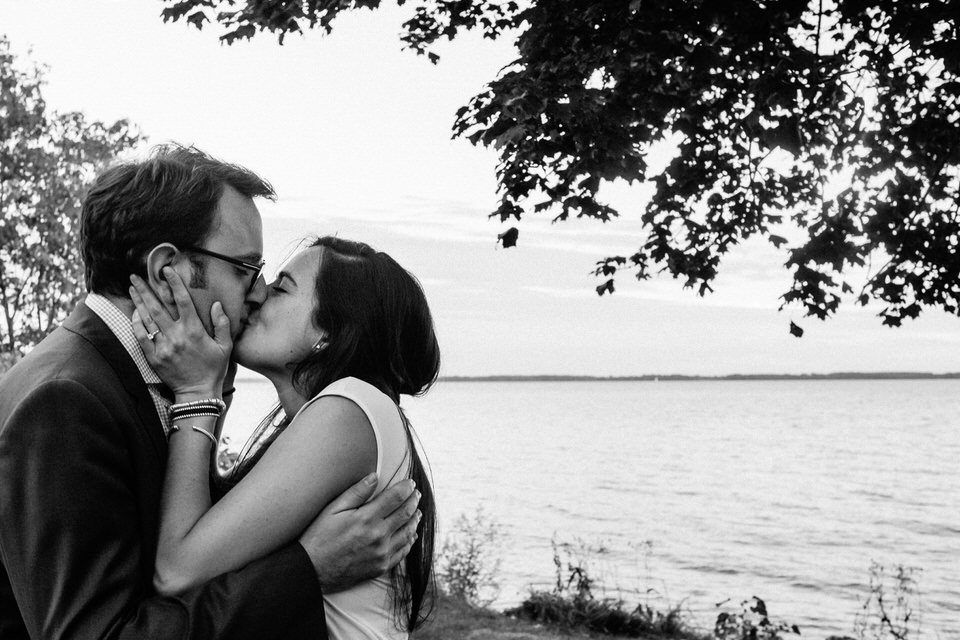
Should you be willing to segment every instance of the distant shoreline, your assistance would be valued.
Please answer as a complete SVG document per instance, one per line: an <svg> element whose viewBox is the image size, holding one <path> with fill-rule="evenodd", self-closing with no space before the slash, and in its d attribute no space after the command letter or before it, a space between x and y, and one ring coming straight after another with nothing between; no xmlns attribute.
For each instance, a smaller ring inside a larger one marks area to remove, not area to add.
<svg viewBox="0 0 960 640"><path fill-rule="evenodd" d="M643 382L722 381L792 381L815 380L921 380L960 379L960 372L945 373L941 374L921 372L839 372L824 374L731 374L722 376L688 375L671 374L667 375L607 376L561 375L500 375L478 376L441 376L438 381L447 382L608 382L612 381ZM237 382L269 382L266 378L238 376Z"/></svg>
<svg viewBox="0 0 960 640"><path fill-rule="evenodd" d="M599 376L553 375L501 375L479 376L443 376L438 379L444 382L592 382L625 381L660 382L683 381L784 381L807 380L915 380L938 379L960 379L960 372L939 374L919 372L839 372L824 374L732 374L723 376L679 375Z"/></svg>

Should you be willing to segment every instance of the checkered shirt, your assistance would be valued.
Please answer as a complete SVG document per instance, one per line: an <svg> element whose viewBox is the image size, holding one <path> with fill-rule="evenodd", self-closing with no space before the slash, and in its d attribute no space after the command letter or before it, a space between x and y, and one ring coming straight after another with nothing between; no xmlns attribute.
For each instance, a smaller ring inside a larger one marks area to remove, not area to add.
<svg viewBox="0 0 960 640"><path fill-rule="evenodd" d="M130 318L128 317L106 297L95 293L89 293L85 300L86 305L103 320L131 357L146 384L166 435L170 433L171 423L169 416L169 409L171 402L162 395L160 390L163 384L162 380L156 372L149 364L134 334Z"/></svg>

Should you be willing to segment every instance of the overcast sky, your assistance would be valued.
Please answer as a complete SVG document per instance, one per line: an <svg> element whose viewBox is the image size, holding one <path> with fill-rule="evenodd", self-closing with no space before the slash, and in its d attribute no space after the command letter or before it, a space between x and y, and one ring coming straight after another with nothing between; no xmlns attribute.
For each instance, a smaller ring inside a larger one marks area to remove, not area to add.
<svg viewBox="0 0 960 640"><path fill-rule="evenodd" d="M334 233L384 249L421 279L431 303L445 358L444 375L531 374L629 375L634 374L824 373L840 371L960 371L960 318L933 311L897 330L881 326L876 308L847 305L828 323L804 318L798 310L778 312L778 298L789 286L782 255L762 243L747 244L725 259L713 295L702 299L667 277L641 283L623 276L614 295L597 298L592 270L597 258L634 251L642 241L638 220L644 196L642 189L611 188L606 191L624 217L608 225L578 220L551 226L548 217L524 220L517 248L498 250L495 239L502 226L486 216L496 207L495 154L450 137L455 111L512 59L511 44L467 37L441 47L442 61L436 66L401 48L397 33L407 12L394 7L342 16L331 36L290 37L282 47L269 35L229 47L220 45L215 27L200 32L183 24L164 24L159 17L164 4L154 0L2 0L0 27L18 54L49 66L45 99L58 111L80 110L96 120L131 119L155 144L172 140L195 145L222 158L249 166L274 182L280 201L262 205L269 272L304 233ZM807 330L802 340L788 334L791 319Z"/></svg>

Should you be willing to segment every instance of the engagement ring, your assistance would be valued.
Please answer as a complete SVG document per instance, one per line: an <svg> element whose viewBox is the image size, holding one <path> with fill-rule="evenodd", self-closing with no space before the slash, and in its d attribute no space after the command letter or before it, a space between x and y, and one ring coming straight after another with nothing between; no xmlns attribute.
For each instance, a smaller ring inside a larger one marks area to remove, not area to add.
<svg viewBox="0 0 960 640"><path fill-rule="evenodd" d="M148 333L146 337L148 338L148 340L152 341L155 339L156 335L160 333L160 329L153 331Z"/></svg>

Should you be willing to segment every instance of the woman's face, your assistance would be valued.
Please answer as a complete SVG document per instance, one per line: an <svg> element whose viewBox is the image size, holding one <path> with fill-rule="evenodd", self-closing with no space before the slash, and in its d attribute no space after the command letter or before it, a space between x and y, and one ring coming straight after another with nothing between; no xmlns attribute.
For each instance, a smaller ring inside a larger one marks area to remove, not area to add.
<svg viewBox="0 0 960 640"><path fill-rule="evenodd" d="M292 370L290 364L303 360L323 336L324 332L313 325L312 318L315 305L314 301L316 278L323 247L311 247L300 252L292 258L269 286L266 299L261 307L249 315L246 327L235 345L233 357L240 365L269 376L271 372L290 376Z"/></svg>

